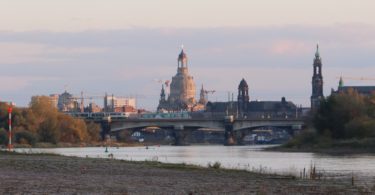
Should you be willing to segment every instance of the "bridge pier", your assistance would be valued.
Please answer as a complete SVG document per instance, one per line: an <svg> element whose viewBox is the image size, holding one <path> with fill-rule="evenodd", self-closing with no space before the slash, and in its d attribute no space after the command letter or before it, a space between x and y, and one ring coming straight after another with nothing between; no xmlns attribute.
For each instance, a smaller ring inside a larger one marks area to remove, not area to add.
<svg viewBox="0 0 375 195"><path fill-rule="evenodd" d="M103 120L100 122L101 128L101 132L100 132L102 140L105 140L107 135L109 135L111 131L111 119L109 118L105 120Z"/></svg>
<svg viewBox="0 0 375 195"><path fill-rule="evenodd" d="M185 127L181 125L176 125L178 126L174 126L173 132L172 136L173 134L174 140L174 144L172 145L179 146L189 145L186 140L187 136L188 138L188 134L189 132L183 128Z"/></svg>
<svg viewBox="0 0 375 195"><path fill-rule="evenodd" d="M234 121L233 116L226 116L224 122L225 132L224 136L225 135L224 145L226 146L230 146L238 144L237 143L236 136L233 130L233 125Z"/></svg>
<svg viewBox="0 0 375 195"><path fill-rule="evenodd" d="M233 126L231 125L226 125L225 128L225 141L224 145L226 146L230 146L235 145L237 144L236 139L236 138L235 134L233 130Z"/></svg>

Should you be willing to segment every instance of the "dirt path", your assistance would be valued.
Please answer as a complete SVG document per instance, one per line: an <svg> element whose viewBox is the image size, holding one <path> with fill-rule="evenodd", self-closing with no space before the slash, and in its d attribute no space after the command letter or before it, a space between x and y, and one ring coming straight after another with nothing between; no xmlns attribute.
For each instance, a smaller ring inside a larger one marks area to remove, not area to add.
<svg viewBox="0 0 375 195"><path fill-rule="evenodd" d="M363 189L350 185L350 181L318 181L298 180L286 177L263 175L241 171L236 171L209 169L178 165L141 162L129 162L105 159L94 159L46 155L13 155L0 153L0 194L122 194L362 194Z"/></svg>

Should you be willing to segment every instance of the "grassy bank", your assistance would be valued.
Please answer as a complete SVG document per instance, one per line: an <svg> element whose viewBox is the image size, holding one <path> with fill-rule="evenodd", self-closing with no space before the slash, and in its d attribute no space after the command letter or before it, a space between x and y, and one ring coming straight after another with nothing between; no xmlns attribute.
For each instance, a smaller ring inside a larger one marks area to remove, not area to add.
<svg viewBox="0 0 375 195"><path fill-rule="evenodd" d="M47 194L51 193L64 194L144 194L216 194L220 193L227 194L333 194L360 194L366 192L370 192L371 188L365 188L350 184L349 180L315 180L299 179L292 177L257 173L245 171L224 169L213 165L209 168L183 164L172 164L146 161L138 162L119 160L70 157L47 154L23 154L11 153L2 151L0 155L0 176L2 180L0 187L0 194Z"/></svg>
<svg viewBox="0 0 375 195"><path fill-rule="evenodd" d="M370 153L375 153L375 138L371 137L367 138L362 138L340 139L333 139L328 136L324 135L319 135L313 131L307 131L298 135L288 142L280 146L271 148L267 148L266 150L278 151L295 152L311 152L320 153L343 154Z"/></svg>

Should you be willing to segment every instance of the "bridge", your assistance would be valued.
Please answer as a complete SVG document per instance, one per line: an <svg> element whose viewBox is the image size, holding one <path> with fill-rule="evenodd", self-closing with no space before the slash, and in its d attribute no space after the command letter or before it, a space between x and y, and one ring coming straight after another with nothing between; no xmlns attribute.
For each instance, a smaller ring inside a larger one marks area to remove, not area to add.
<svg viewBox="0 0 375 195"><path fill-rule="evenodd" d="M132 119L128 118L120 119L114 119L108 118L101 121L103 132L108 134L124 130L131 130L140 129L148 127L158 127L164 129L171 129L174 133L177 145L181 144L181 143L188 132L195 130L210 131L221 131L225 133L225 145L236 145L236 133L246 130L256 129L262 127L277 127L290 129L292 133L296 130L300 130L304 125L303 119L234 119L233 116L228 116L224 119L187 119L183 118L167 119Z"/></svg>

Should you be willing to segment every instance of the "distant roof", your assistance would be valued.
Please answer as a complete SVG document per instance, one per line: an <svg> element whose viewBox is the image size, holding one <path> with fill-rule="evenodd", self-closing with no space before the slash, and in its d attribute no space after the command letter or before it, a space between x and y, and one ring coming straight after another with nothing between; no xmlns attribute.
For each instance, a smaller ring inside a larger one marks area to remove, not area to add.
<svg viewBox="0 0 375 195"><path fill-rule="evenodd" d="M371 93L375 92L375 86L343 86L338 88L338 92L342 92L343 91L345 92L349 90L350 89L355 90L357 93L362 94L370 95Z"/></svg>
<svg viewBox="0 0 375 195"><path fill-rule="evenodd" d="M293 103L289 101L290 102L284 101L286 102L278 101L250 101L249 104L248 111L270 111L285 110L294 109L297 107Z"/></svg>
<svg viewBox="0 0 375 195"><path fill-rule="evenodd" d="M289 101L251 101L249 102L248 103L248 112L269 112L287 110L295 110L297 106L293 103ZM237 107L237 103L235 100L234 102L210 102L206 105L208 106L210 111L219 112L224 112L229 108L231 103L232 103L232 106L236 108Z"/></svg>

